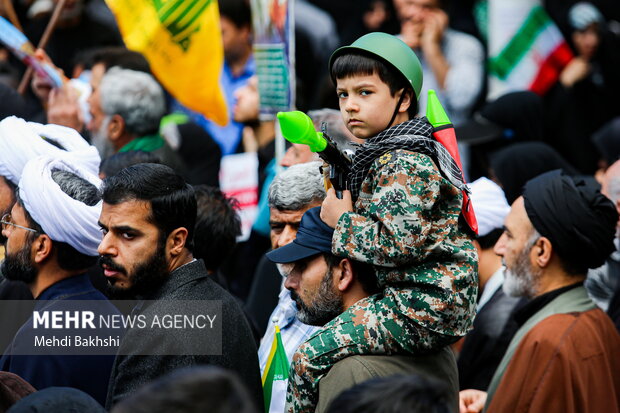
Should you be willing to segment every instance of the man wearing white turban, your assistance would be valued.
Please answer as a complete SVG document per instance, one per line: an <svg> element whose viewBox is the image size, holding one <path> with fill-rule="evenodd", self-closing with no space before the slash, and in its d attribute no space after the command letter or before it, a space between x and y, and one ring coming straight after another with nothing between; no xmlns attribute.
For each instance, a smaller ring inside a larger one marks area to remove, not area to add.
<svg viewBox="0 0 620 413"><path fill-rule="evenodd" d="M68 159L60 159L42 156L28 162L21 173L16 200L10 213L2 217L2 232L6 239L6 257L2 264L2 272L8 280L26 282L38 304L47 302L46 310L62 305L63 300L97 300L96 308L102 308L111 315L117 312L102 293L94 288L85 271L97 262L97 249L101 236L97 222L102 206L99 191L101 182L97 176ZM89 394L101 403L105 400L106 390L114 356L52 355L25 356L12 354L14 348L33 332L33 323L31 319L23 325L0 360L1 369L17 374L38 389L54 386L75 387Z"/></svg>
<svg viewBox="0 0 620 413"><path fill-rule="evenodd" d="M99 155L95 147L88 144L75 130L57 125L44 125L28 121L12 116L6 118L0 122L0 217L7 213L9 213L15 201L15 191L26 163L37 156L46 155L58 158L69 157L93 173L97 174L100 161ZM0 278L0 299L16 299L31 298L29 292L22 285L8 282ZM0 235L0 243L4 243L4 238Z"/></svg>
<svg viewBox="0 0 620 413"><path fill-rule="evenodd" d="M510 209L503 191L496 183L487 178L483 177L470 184L471 198L479 226L478 237L473 241L479 256L479 284L481 293L477 305L478 313L474 321L473 330L466 335L458 360L460 389L472 388L486 390L495 371L504 354L509 343L517 328L510 316L520 299L506 295L502 289L505 269L502 264L501 259L493 250L495 244L503 232L503 223Z"/></svg>
<svg viewBox="0 0 620 413"><path fill-rule="evenodd" d="M45 155L57 158L64 158L69 157L89 171L94 174L98 173L100 158L96 148L88 144L75 130L57 125L43 125L32 122L27 122L23 119L12 116L6 118L0 122L0 194L0 214L8 213L14 202L14 189L18 184L26 163L38 156Z"/></svg>

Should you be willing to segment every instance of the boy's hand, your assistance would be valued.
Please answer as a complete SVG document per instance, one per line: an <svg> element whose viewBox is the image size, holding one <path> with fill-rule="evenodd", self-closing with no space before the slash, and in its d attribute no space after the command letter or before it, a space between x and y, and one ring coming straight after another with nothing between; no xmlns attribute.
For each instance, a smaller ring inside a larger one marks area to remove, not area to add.
<svg viewBox="0 0 620 413"><path fill-rule="evenodd" d="M341 199L337 198L335 190L331 188L327 191L327 195L321 206L320 218L331 228L335 228L339 219L344 213L353 211L351 192L348 190L343 191L343 198Z"/></svg>

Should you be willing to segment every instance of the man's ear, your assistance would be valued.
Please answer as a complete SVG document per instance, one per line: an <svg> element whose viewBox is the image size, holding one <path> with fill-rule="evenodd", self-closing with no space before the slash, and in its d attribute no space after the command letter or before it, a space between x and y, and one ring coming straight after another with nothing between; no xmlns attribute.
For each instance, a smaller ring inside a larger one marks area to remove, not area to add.
<svg viewBox="0 0 620 413"><path fill-rule="evenodd" d="M110 121L108 125L108 137L111 141L115 141L119 139L125 132L125 122L121 115L116 114L112 115Z"/></svg>
<svg viewBox="0 0 620 413"><path fill-rule="evenodd" d="M184 227L180 227L172 231L167 238L166 245L166 254L175 257L180 255L186 243L188 234L188 230Z"/></svg>
<svg viewBox="0 0 620 413"><path fill-rule="evenodd" d="M34 262L37 264L41 264L52 256L53 250L53 243L51 239L47 234L42 234L37 236L37 238L32 242L31 252L33 255Z"/></svg>
<svg viewBox="0 0 620 413"><path fill-rule="evenodd" d="M552 245L549 239L545 237L540 237L536 242L532 248L534 259L538 267L542 268L546 268L549 264L551 260L553 249Z"/></svg>
<svg viewBox="0 0 620 413"><path fill-rule="evenodd" d="M355 276L351 262L349 259L344 258L340 260L340 261L337 267L337 277L335 272L334 275L334 282L336 287L340 292L344 292L351 288L355 280Z"/></svg>

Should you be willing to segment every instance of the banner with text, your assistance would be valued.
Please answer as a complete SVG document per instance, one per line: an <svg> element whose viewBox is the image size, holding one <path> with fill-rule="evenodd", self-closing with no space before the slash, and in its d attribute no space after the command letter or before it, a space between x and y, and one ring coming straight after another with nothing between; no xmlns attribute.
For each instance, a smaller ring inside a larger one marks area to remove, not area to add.
<svg viewBox="0 0 620 413"><path fill-rule="evenodd" d="M288 111L294 107L295 91L294 46L295 42L294 33L294 21L293 14L294 0L251 0L253 28L254 34L254 54L259 85L261 119L272 119L278 111Z"/></svg>

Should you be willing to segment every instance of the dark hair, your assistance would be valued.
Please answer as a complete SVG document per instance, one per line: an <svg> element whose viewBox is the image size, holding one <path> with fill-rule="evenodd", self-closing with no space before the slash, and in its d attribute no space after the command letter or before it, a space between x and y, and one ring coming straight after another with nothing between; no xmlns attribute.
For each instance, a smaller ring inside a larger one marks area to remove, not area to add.
<svg viewBox="0 0 620 413"><path fill-rule="evenodd" d="M42 136L41 137L42 139L53 146L59 149L66 151L66 148L61 145L60 143L53 139L48 137Z"/></svg>
<svg viewBox="0 0 620 413"><path fill-rule="evenodd" d="M112 410L113 413L165 413L169 412L198 413L206 412L221 413L255 413L256 409L246 388L233 372L216 366L198 366L176 370L149 383L117 404Z"/></svg>
<svg viewBox="0 0 620 413"><path fill-rule="evenodd" d="M377 293L380 291L375 271L372 265L349 259L355 272L358 281L361 285L364 291L365 292L370 295ZM327 253L322 253L328 267L331 268L338 266L339 264L345 257L340 257Z"/></svg>
<svg viewBox="0 0 620 413"><path fill-rule="evenodd" d="M157 226L162 232L165 239L173 230L182 227L187 228L188 234L185 247L193 251L193 237L196 218L196 200L193 189L182 177L169 167L164 165L151 163L141 163L126 168L114 175L108 177L104 180L102 194L104 202L113 205L132 200L146 201L150 202L151 212L147 220Z"/></svg>
<svg viewBox="0 0 620 413"><path fill-rule="evenodd" d="M126 69L134 70L151 74L150 66L146 58L141 53L127 49L128 48L118 46L116 47L107 47L95 50L92 56L92 65L100 63L104 65L106 69L117 66Z"/></svg>
<svg viewBox="0 0 620 413"><path fill-rule="evenodd" d="M95 206L101 199L98 188L90 182L71 172L57 169L53 169L51 173L52 178L62 191L72 198L89 206ZM68 271L84 270L96 264L98 257L84 254L78 251L68 243L52 240L56 253L56 257L58 265L61 269ZM28 233L32 238L45 233L42 227L32 217L24 206L21 197L17 196L17 203L24 209L25 217L28 223L29 227L37 231L37 233Z"/></svg>
<svg viewBox="0 0 620 413"><path fill-rule="evenodd" d="M408 110L409 117L412 118L417 114L418 110L417 98L413 89L402 73L401 73L391 65L378 58L374 57L370 54L351 52L336 58L331 68L331 75L333 79L340 79L356 75L370 75L377 74L382 81L388 85L391 95L394 96L399 90L404 89L404 93L411 93L411 104Z"/></svg>
<svg viewBox="0 0 620 413"><path fill-rule="evenodd" d="M329 406L327 413L373 413L377 412L388 413L451 413L449 391L447 385L443 382L433 378L416 374L410 375L397 375L372 379L357 385L341 393Z"/></svg>
<svg viewBox="0 0 620 413"><path fill-rule="evenodd" d="M250 5L248 0L218 0L218 3L220 16L229 19L237 28L250 27L252 26L251 11Z"/></svg>
<svg viewBox="0 0 620 413"><path fill-rule="evenodd" d="M493 248L503 233L503 229L497 227L487 234L483 236L478 237L477 240L480 245L481 249L485 250L488 249Z"/></svg>
<svg viewBox="0 0 620 413"><path fill-rule="evenodd" d="M218 269L224 260L229 256L236 244L236 237L241 234L241 221L236 211L238 204L234 198L227 199L223 193L217 188L204 185L198 185L194 187L197 204L197 213L194 240L194 257L203 259L208 270L214 271Z"/></svg>
<svg viewBox="0 0 620 413"><path fill-rule="evenodd" d="M117 174L121 170L129 166L141 163L161 163L160 159L151 152L139 151L129 151L127 152L120 152L112 155L103 160L100 165L99 173L107 177Z"/></svg>

